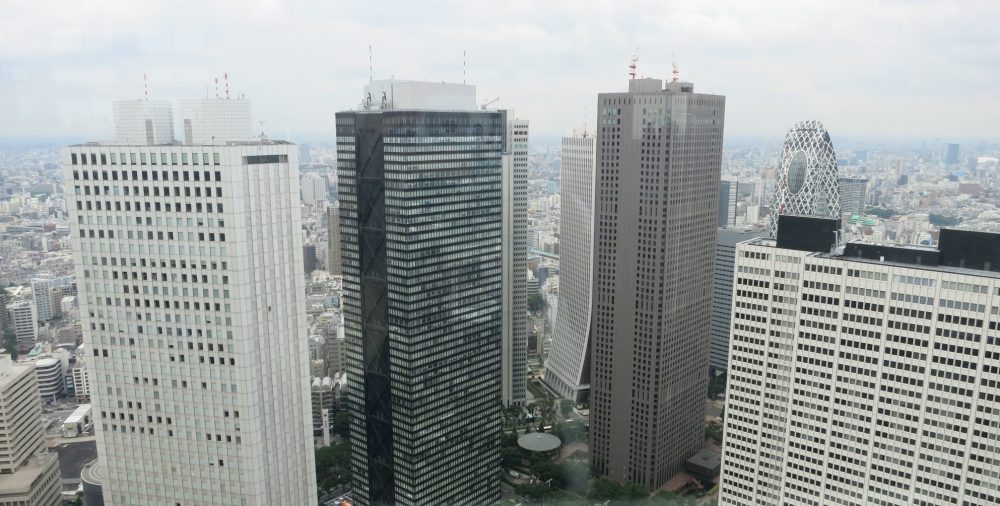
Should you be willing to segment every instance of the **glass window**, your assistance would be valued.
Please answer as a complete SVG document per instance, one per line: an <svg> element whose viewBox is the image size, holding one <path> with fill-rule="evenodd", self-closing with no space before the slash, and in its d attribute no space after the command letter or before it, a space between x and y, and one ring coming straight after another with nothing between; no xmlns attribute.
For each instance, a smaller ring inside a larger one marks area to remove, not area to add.
<svg viewBox="0 0 1000 506"><path fill-rule="evenodd" d="M182 165L188 165L188 154L186 153L181 153L181 161Z"/></svg>

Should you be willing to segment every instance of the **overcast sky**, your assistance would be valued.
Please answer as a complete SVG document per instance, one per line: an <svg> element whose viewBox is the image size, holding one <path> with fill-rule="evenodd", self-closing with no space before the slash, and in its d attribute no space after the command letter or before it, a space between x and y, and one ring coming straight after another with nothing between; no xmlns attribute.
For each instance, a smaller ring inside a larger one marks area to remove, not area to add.
<svg viewBox="0 0 1000 506"><path fill-rule="evenodd" d="M143 96L143 72L149 76L150 97L172 99L214 95L213 78L229 72L231 93L244 93L253 100L254 114L271 136L333 137L333 113L357 106L369 73L368 44L374 47L374 77L462 82L462 50L468 53L468 81L478 86L479 101L500 97L500 105L531 121L533 134L556 137L593 119L597 92L626 90L629 55L639 48L639 72L648 77L668 78L674 54L683 80L694 81L697 91L727 95L726 135L780 137L795 120L820 119L835 137L997 138L1000 128L1000 2L994 0L932 1L596 1L371 1L139 0L118 2L19 0L0 3L0 138L49 135L106 138L111 134L110 100Z"/></svg>

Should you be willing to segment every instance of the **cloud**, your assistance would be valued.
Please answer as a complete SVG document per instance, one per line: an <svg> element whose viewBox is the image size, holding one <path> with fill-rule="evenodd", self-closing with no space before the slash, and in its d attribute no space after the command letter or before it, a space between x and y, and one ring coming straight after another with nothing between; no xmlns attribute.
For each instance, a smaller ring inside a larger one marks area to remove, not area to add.
<svg viewBox="0 0 1000 506"><path fill-rule="evenodd" d="M213 78L229 72L231 89L254 99L255 116L280 133L332 137L334 112L356 106L369 73L368 44L374 48L374 77L461 81L463 50L468 54L468 79L479 86L480 99L500 97L503 105L532 121L533 133L554 137L580 125L587 109L593 110L598 92L626 90L628 58L639 47L641 74L666 78L676 58L683 78L695 81L696 90L727 95L727 135L780 136L791 123L809 117L826 121L833 135L987 137L998 134L1000 38L985 20L998 18L1000 2L888 1L797 2L788 0L711 2L635 1L469 1L393 2L167 1L120 2L68 1L6 3L0 25L0 124L0 136L72 134L94 139L110 133L110 100L142 96L144 72L155 97L173 99L214 94Z"/></svg>

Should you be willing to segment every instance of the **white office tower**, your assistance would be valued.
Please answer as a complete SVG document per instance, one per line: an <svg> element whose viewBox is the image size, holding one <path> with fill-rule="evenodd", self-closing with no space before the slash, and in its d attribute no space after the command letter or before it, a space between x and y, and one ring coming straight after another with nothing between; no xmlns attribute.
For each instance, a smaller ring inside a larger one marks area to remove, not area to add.
<svg viewBox="0 0 1000 506"><path fill-rule="evenodd" d="M42 416L41 403L37 394L37 384L33 363L13 363L9 355L0 355L0 505L55 506L61 504L61 488L58 461L55 453L48 453L40 420Z"/></svg>
<svg viewBox="0 0 1000 506"><path fill-rule="evenodd" d="M251 104L250 99L208 98L204 99L183 100L179 102L182 133L182 139L185 144L198 145L209 145L224 144L229 141L251 141L254 137L251 110Z"/></svg>
<svg viewBox="0 0 1000 506"><path fill-rule="evenodd" d="M775 238L779 215L804 215L822 217L839 218L841 209L838 182L838 170L835 151L829 134L820 121L810 120L797 123L787 132L779 164L775 173L775 189L769 205L770 211L769 222L770 236Z"/></svg>
<svg viewBox="0 0 1000 506"><path fill-rule="evenodd" d="M115 125L115 143L125 145L162 145L169 144L174 141L173 122L173 110L170 102L163 100L122 100L113 102L113 117Z"/></svg>
<svg viewBox="0 0 1000 506"><path fill-rule="evenodd" d="M563 397L579 401L586 401L589 394L590 370L590 341L592 330L593 215L595 166L595 137L585 134L563 137L561 150L560 237L560 272L559 311L555 320L551 346L546 364L545 382Z"/></svg>
<svg viewBox="0 0 1000 506"><path fill-rule="evenodd" d="M528 288L526 278L516 274L523 272L527 265L527 212L529 124L528 120L512 119L513 111L507 111L507 136L502 157L503 169L502 197L503 230L502 247L503 269L503 400L505 405L524 403L527 371L527 330L528 324L527 301Z"/></svg>
<svg viewBox="0 0 1000 506"><path fill-rule="evenodd" d="M938 249L849 243L831 253L836 220L782 216L777 240L761 238L739 244L737 250L720 499L722 505L790 504L803 505L1000 505L1000 361L1000 235L944 229Z"/></svg>
<svg viewBox="0 0 1000 506"><path fill-rule="evenodd" d="M307 173L302 176L301 181L301 185L302 203L312 207L320 207L327 199L327 182L326 178L316 173Z"/></svg>
<svg viewBox="0 0 1000 506"><path fill-rule="evenodd" d="M232 138L216 135L212 143L131 146L94 143L68 146L63 153L81 319L86 345L106 505L315 505L316 499L309 385L297 147L284 141L244 140L249 115L228 117L242 124L225 125L216 117L206 127L191 121L191 132L234 132ZM206 118L188 107L189 119ZM101 163L84 165L78 161L97 158Z"/></svg>
<svg viewBox="0 0 1000 506"><path fill-rule="evenodd" d="M765 232L747 232L737 229L718 229L716 237L713 284L712 310L710 324L710 338L709 371L714 377L726 373L728 362L728 356L730 345L730 330L731 324L733 279L735 260L735 249L737 243L765 235Z"/></svg>

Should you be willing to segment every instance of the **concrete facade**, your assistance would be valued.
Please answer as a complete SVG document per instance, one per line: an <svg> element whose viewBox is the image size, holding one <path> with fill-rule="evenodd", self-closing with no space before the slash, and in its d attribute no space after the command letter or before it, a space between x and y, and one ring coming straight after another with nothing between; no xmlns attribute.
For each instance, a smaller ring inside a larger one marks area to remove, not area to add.
<svg viewBox="0 0 1000 506"><path fill-rule="evenodd" d="M638 483L655 490L683 469L684 461L703 447L713 263L725 109L725 97L694 93L692 83L634 78L627 93L603 93L598 96L597 165L595 213L593 373L591 379L591 459L595 470L618 481Z"/></svg>
<svg viewBox="0 0 1000 506"><path fill-rule="evenodd" d="M577 401L588 400L590 384L593 286L594 206L596 138L592 135L564 137L561 144L560 205L560 248L562 252L559 258L560 279L559 308L554 324L551 347L546 364L545 382L563 397Z"/></svg>

